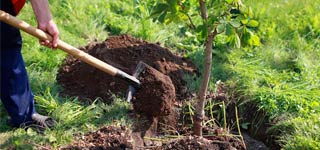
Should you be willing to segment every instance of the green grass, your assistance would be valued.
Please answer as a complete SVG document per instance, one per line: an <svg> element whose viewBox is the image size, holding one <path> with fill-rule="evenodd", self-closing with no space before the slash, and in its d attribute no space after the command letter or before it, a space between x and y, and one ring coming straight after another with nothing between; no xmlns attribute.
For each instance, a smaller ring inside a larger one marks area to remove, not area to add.
<svg viewBox="0 0 320 150"><path fill-rule="evenodd" d="M31 36L23 33L23 55L26 65L32 89L35 96L36 107L38 112L42 114L48 114L57 120L58 124L53 130L47 130L45 135L41 135L31 130L17 129L13 129L6 125L7 114L1 103L0 106L0 134L1 140L0 145L0 149L7 149L11 147L18 149L32 149L44 145L49 145L54 148L60 145L68 144L73 138L74 134L82 134L96 129L104 125L112 125L119 126L123 125L130 126L131 122L127 115L129 104L125 103L122 99L118 98L110 105L103 104L98 100L92 103L87 103L81 102L76 98L64 98L58 95L61 88L56 81L56 77L57 71L63 60L66 54L60 50L54 51L50 49L43 47L38 44L38 40ZM91 9L86 5L97 6L89 1L51 1L51 10L58 26L61 34L60 38L74 46L85 46L89 41L100 40L104 40L108 35L103 26L98 24L97 20L101 19L91 17L94 13L100 13L91 11L92 14L88 15L80 9L86 8ZM35 26L36 26L35 18L30 4L27 4L21 13L20 18ZM73 11L75 9L82 11Z"/></svg>
<svg viewBox="0 0 320 150"><path fill-rule="evenodd" d="M276 128L280 125L292 126L293 130L282 130L281 140L282 144L285 149L318 149L320 141L318 134L313 133L319 133L320 105L320 57L319 44L320 32L319 16L316 12L320 10L320 1L285 1L280 0L276 1L263 0L258 2L254 1L248 1L248 5L251 5L260 23L260 34L264 41L263 46L257 48L241 50L234 50L228 55L229 63L228 67L232 73L232 77L227 81L237 85L237 89L242 92L253 101L257 103L259 108L267 113L267 119L272 120L279 118L285 118L284 121L280 121Z"/></svg>
<svg viewBox="0 0 320 150"><path fill-rule="evenodd" d="M259 123L265 119L271 122L275 120L281 120L268 132L271 134L280 132L281 133L278 141L284 149L319 149L320 140L318 135L319 131L320 109L320 38L320 31L319 14L314 12L320 12L320 1L303 1L295 0L291 1L279 0L274 1L268 0L254 1L256 0L245 0L245 4L252 7L255 17L259 22L260 26L258 32L262 40L263 45L259 47L247 47L240 49L234 49L220 43L224 43L223 38L219 37L216 40L213 57L212 77L209 87L214 92L216 81L221 80L225 82L230 86L234 88L234 92L239 95L239 107L246 107L246 102L255 102L259 110L264 112L264 117L256 116L256 127L260 127ZM202 64L203 52L193 52L188 54L202 71ZM190 83L190 87L195 90L199 88L200 79L196 79L198 81ZM216 118L222 120L221 111L217 111ZM246 109L240 108L241 111Z"/></svg>
<svg viewBox="0 0 320 150"><path fill-rule="evenodd" d="M225 45L225 39L219 37L215 42L210 90L214 91L216 82L220 80L235 88L235 92L243 94L238 98L245 97L247 101L254 102L260 110L265 112L268 120L280 120L268 133L276 133L281 130L279 141L284 149L319 149L320 137L320 64L320 4L320 0L294 0L290 1L284 0L244 0L245 5L251 6L259 23L259 33L263 44L259 47L246 47L242 49L235 49ZM76 98L64 98L59 95L61 88L55 80L58 69L66 54L60 50L56 51L40 46L35 38L23 33L23 54L26 64L32 89L35 95L36 106L38 111L43 114L48 114L57 119L58 124L55 129L47 131L45 135L40 135L31 130L13 129L5 125L7 115L1 103L0 106L0 149L6 149L13 147L20 149L30 149L49 144L52 148L70 143L74 134L82 134L96 129L104 125L131 125L131 122L126 115L129 105L119 98L111 105L106 105L97 100L92 103L81 102ZM199 70L203 70L203 46L194 35L187 33L184 24L174 24L162 25L147 18L151 13L150 7L153 0L141 1L131 1L127 0L117 1L106 0L102 1L50 0L50 6L55 21L59 27L61 39L77 47L83 46L92 41L101 41L112 35L128 33L134 36L153 42L160 42L165 46L169 47L176 51L184 52L185 56L191 58ZM30 5L28 3L18 17L36 26L35 18ZM189 89L196 91L199 87L201 79L197 77L196 81L190 79ZM245 103L238 107L246 107Z"/></svg>

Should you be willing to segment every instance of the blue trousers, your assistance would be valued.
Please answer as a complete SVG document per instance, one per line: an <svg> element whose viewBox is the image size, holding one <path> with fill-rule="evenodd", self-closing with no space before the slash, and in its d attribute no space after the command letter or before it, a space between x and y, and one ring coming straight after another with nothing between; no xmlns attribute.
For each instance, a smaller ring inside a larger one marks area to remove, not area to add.
<svg viewBox="0 0 320 150"><path fill-rule="evenodd" d="M4 23L0 22L1 32L1 48L0 52L1 56L1 94L1 100L4 106L11 118L11 123L17 127L24 123L31 121L31 116L35 111L34 102L34 98L32 92L30 88L27 74L24 62L22 57L21 50L22 41L21 38L20 31L11 26Z"/></svg>

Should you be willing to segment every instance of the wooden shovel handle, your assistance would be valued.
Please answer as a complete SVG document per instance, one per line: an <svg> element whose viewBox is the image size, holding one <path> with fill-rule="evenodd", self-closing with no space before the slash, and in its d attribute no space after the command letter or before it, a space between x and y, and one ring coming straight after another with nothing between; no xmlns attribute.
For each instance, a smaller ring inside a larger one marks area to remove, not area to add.
<svg viewBox="0 0 320 150"><path fill-rule="evenodd" d="M60 40L58 42L58 48L66 52L71 55L72 55L85 62L109 74L113 76L117 75L118 69L94 57ZM41 40L47 40L52 41L52 37L46 33L41 30L36 28L21 20L1 10L0 11L0 20L15 27L24 31L29 34L34 36Z"/></svg>

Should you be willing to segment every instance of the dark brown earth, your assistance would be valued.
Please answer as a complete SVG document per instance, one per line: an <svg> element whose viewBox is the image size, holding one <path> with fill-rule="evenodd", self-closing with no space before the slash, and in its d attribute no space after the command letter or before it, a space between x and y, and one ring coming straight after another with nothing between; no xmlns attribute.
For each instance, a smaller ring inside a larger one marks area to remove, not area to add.
<svg viewBox="0 0 320 150"><path fill-rule="evenodd" d="M174 140L167 143L165 143L161 146L155 148L155 149L160 150L182 150L180 149L187 150L243 150L246 148L245 147L241 140L234 137L220 136L212 136L211 139L204 138L193 136L186 136L186 137L179 139Z"/></svg>
<svg viewBox="0 0 320 150"><path fill-rule="evenodd" d="M70 145L61 147L58 149L63 150L117 150L132 149L133 147L131 137L128 130L124 127L121 128L117 127L110 126L106 126L96 131L88 133L83 136L77 137L76 138Z"/></svg>
<svg viewBox="0 0 320 150"><path fill-rule="evenodd" d="M145 115L150 118L160 116L165 116L169 114L170 114L171 108L172 107L175 100L175 88L172 83L171 78L163 74L151 67L147 65L143 65L145 66L143 70L140 74L138 78L141 83L141 87L135 96L134 100L132 101L133 103L134 110L139 113L143 113Z"/></svg>
<svg viewBox="0 0 320 150"><path fill-rule="evenodd" d="M231 136L225 136L219 135L203 138L195 136L182 136L178 138L173 139L166 142L158 142L162 139L158 138L155 138L149 141L155 141L152 145L146 146L135 146L133 138L135 138L134 136L130 135L128 130L124 128L115 127L111 126L106 126L94 132L87 133L83 136L78 137L69 145L58 148L61 150L121 150L140 149L163 150L182 150L180 149L189 150L221 150L219 149L228 150L244 150L245 146L241 140L235 137Z"/></svg>
<svg viewBox="0 0 320 150"><path fill-rule="evenodd" d="M152 149L227 149L245 149L243 142L234 136L224 136L218 134L202 138L191 136L190 128L185 130L183 126L175 126L179 123L179 110L181 110L180 102L190 97L184 77L189 74L190 75L196 74L195 68L191 61L170 52L170 50L163 48L158 44L149 43L126 35L110 37L105 42L92 43L80 49L97 58L130 74L134 72L137 64L142 61L151 66L146 69L138 76L143 85L132 101L135 115L133 117L135 123L132 129L121 128L108 126L100 129L95 132L91 132L83 136L78 136L72 144L59 148L63 149L143 149L147 148ZM68 55L57 74L57 81L63 88L62 94L66 96L75 96L81 99L93 100L99 97L108 102L112 101L111 95L115 93L123 96L128 87L126 82L111 76ZM185 137L166 142L160 142L156 140L159 133L168 133L168 131L178 132ZM225 96L219 95L223 98Z"/></svg>
<svg viewBox="0 0 320 150"><path fill-rule="evenodd" d="M215 135L211 136L205 136L205 138L201 138L196 136L183 136L170 140L166 142L160 142L162 139L154 137L154 140L150 140L151 144L144 146L136 146L140 144L134 142L135 134L128 129L124 127L105 126L98 130L94 132L90 132L82 136L77 136L73 142L67 146L63 146L58 149L63 150L111 150L140 149L163 150L172 150L170 149L178 150L182 149L187 150L221 150L219 149L228 150L241 150L246 148L248 150L269 150L263 143L252 138L246 134L242 134L245 141L245 146L239 138L232 136ZM141 141L142 143L147 141L146 139ZM149 137L148 133L143 133L145 134Z"/></svg>
<svg viewBox="0 0 320 150"><path fill-rule="evenodd" d="M184 78L187 74L191 75L195 73L195 67L192 62L182 57L173 54L169 49L161 47L160 45L151 43L137 39L127 35L123 35L121 36L116 36L110 37L104 42L91 43L84 47L80 48L80 49L101 60L129 74L133 73L139 61L142 61L164 74L169 76L175 88L176 100L183 100L190 95L187 90L186 82ZM64 61L57 75L57 81L63 88L62 95L75 96L81 99L89 99L93 100L99 97L108 102L113 101L110 97L113 93L121 95L124 95L128 87L127 82L111 76L80 61L69 55Z"/></svg>

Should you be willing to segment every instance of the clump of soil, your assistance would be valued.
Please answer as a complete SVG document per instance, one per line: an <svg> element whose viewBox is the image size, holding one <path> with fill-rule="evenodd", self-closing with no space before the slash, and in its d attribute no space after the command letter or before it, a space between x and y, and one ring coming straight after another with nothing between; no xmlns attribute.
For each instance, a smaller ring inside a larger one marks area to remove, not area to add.
<svg viewBox="0 0 320 150"><path fill-rule="evenodd" d="M195 73L195 67L192 62L182 57L175 55L169 49L164 48L157 44L151 43L125 35L117 36L110 37L104 42L91 43L84 47L80 48L80 49L101 60L129 74L133 73L139 61L142 61L164 74L169 76L175 88L176 100L183 100L191 95L188 92L186 82L184 78L187 74L191 75ZM68 56L65 60L58 72L57 79L58 83L63 86L62 95L73 96L79 97L81 99L95 99L99 97L108 102L111 101L110 96L114 93L124 95L124 94L128 87L128 83L117 78L111 76L85 63L78 60L71 56Z"/></svg>
<svg viewBox="0 0 320 150"><path fill-rule="evenodd" d="M145 115L150 118L154 117L163 116L169 115L175 99L175 89L170 78L149 66L145 64L144 63L144 68L142 72L140 74L138 78L139 79L141 83L141 87L135 96L135 98L133 101L133 106L135 111L139 113L143 113Z"/></svg>
<svg viewBox="0 0 320 150"><path fill-rule="evenodd" d="M123 127L122 128L110 126L106 126L96 131L88 133L83 136L79 137L75 140L69 145L61 147L58 149L65 150L108 150L112 149L113 150L117 150L132 149L133 147L131 137L127 129Z"/></svg>

